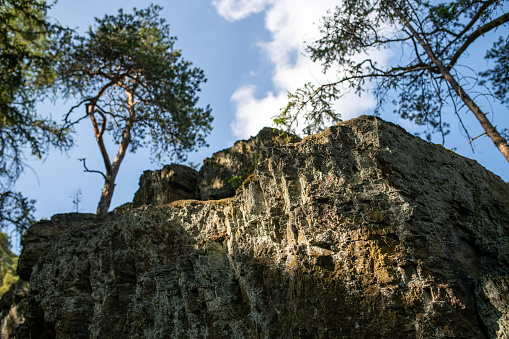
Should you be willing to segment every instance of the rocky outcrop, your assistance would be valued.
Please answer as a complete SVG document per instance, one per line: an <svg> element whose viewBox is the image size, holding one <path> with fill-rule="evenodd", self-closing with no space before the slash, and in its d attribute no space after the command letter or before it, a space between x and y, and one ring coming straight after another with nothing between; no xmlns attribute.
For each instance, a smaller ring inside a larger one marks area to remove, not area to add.
<svg viewBox="0 0 509 339"><path fill-rule="evenodd" d="M297 136L285 133L279 130L273 128L265 127L255 136L247 140L240 140L235 143L233 147L214 153L211 157L205 159L199 173L199 188L201 200L220 199L234 196L238 185L248 178L253 173L262 152L277 144L295 142L301 140ZM237 183L231 181L233 180L237 181Z"/></svg>
<svg viewBox="0 0 509 339"><path fill-rule="evenodd" d="M31 227L23 240L23 249L18 266L19 277L30 281L26 328L32 338L440 338L448 337L491 338L508 336L509 208L509 185L473 161L412 136L399 127L373 117L362 117L338 125L296 143L267 149L261 152L254 173L233 198L207 201L183 200L159 207L145 206L116 215L102 216L73 214L59 215Z"/></svg>
<svg viewBox="0 0 509 339"><path fill-rule="evenodd" d="M134 197L132 207L139 207L145 205L163 205L174 201L186 199L199 199L198 184L198 172L192 168L182 165L174 164L164 166L161 170L149 171L144 171L139 180L139 188Z"/></svg>
<svg viewBox="0 0 509 339"><path fill-rule="evenodd" d="M120 213L133 207L140 207L144 205L159 206L178 200L191 199L205 200L220 199L234 196L239 185L253 173L261 152L278 143L281 144L299 141L297 136L283 132L273 128L265 127L257 135L247 140L239 140L231 147L215 153L210 158L206 158L200 172L185 165L173 164L164 166L162 170L145 171L140 178L138 191L136 192L132 203L125 204L116 209L114 213Z"/></svg>
<svg viewBox="0 0 509 339"><path fill-rule="evenodd" d="M486 328L486 332L494 338L496 334L500 338L509 338L509 276L505 275L501 276L493 276L489 274L482 278L477 284L476 299L478 312L483 324Z"/></svg>

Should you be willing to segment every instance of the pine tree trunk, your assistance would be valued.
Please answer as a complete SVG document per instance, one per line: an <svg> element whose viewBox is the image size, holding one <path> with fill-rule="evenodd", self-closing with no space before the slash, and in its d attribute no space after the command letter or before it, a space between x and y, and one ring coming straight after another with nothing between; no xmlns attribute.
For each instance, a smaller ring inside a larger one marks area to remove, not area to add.
<svg viewBox="0 0 509 339"><path fill-rule="evenodd" d="M459 84L441 61L435 55L431 47L406 19L404 15L393 5L394 10L399 14L405 26L407 27L414 37L424 49L434 64L437 66L443 77L451 86L457 94L477 119L483 128L485 132L490 138L503 156L509 163L509 144L499 133L486 116L486 115L468 95Z"/></svg>
<svg viewBox="0 0 509 339"><path fill-rule="evenodd" d="M444 66L443 71L444 78L450 83L452 88L453 88L477 119L483 128L485 132L503 156L509 163L509 145L506 140L502 137L483 112L475 103L464 91L460 85L459 85L448 71L446 71Z"/></svg>
<svg viewBox="0 0 509 339"><path fill-rule="evenodd" d="M116 177L129 145L131 141L131 132L134 122L135 115L133 94L127 90L128 102L129 118L127 121L122 134L122 140L120 143L118 151L116 156L112 163L109 162L109 158L105 149L102 139L102 134L100 134L98 138L99 146L102 152L107 171L105 178L105 182L97 210L97 214L107 214L109 209L114 191Z"/></svg>
<svg viewBox="0 0 509 339"><path fill-rule="evenodd" d="M111 203L112 197L114 192L115 184L116 173L113 175L107 175L98 206L97 211L97 215L102 215L107 214Z"/></svg>
<svg viewBox="0 0 509 339"><path fill-rule="evenodd" d="M135 120L134 97L132 93L126 89L129 117L126 122L122 135L122 139L115 159L111 162L103 140L103 135L106 130L106 125L107 121L104 113L100 110L96 110L95 107L97 100L107 88L114 83L110 83L102 88L98 96L87 107L87 114L90 116L94 129L96 140L102 155L106 171L106 175L100 172L105 178L105 183L101 195L97 210L97 214L102 215L107 214L111 203L114 190L116 177L128 147L131 141L131 131ZM101 126L100 127L95 117L96 113L102 116Z"/></svg>

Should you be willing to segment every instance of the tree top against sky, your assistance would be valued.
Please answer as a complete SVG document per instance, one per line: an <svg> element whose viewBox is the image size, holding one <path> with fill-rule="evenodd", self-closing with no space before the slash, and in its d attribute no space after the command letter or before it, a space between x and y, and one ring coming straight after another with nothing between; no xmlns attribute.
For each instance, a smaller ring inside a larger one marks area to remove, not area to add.
<svg viewBox="0 0 509 339"><path fill-rule="evenodd" d="M504 1L490 0L461 0L445 2L376 0L345 0L325 16L321 26L321 37L307 46L313 62L321 62L324 72L330 71L335 74L337 79L319 84L308 83L289 96L289 104L274 121L291 129L300 121L304 123L306 133L313 133L340 119L340 113L333 108L334 102L351 92L361 95L369 91L376 99L375 115L388 106L394 108L394 112L402 118L427 127L426 138L430 141L432 133L440 133L443 144L449 131L451 118L445 114L450 111L455 115L470 143L476 139L464 122L463 112L469 110L505 158L509 161L509 149L503 127L502 136L494 125L494 112L480 108L479 100L507 102L507 98L499 96L507 85L501 78L492 78L496 73L477 64L474 69L462 67L461 63L472 44L485 35L507 25L509 17L504 8ZM498 69L507 59L507 34L494 45L487 57L494 59ZM399 57L386 64L380 64L370 55L378 49L392 49ZM495 96L485 85L487 81L486 75L495 89Z"/></svg>
<svg viewBox="0 0 509 339"><path fill-rule="evenodd" d="M61 80L61 89L65 97L78 99L78 104L72 107L64 119L72 126L86 118L90 118L105 167L103 175L105 183L98 213L106 213L110 203L118 170L127 150L135 152L139 146L150 146L155 160L167 159L186 160L187 153L205 145L205 136L210 132L212 119L210 107L203 108L197 107L200 84L206 81L202 70L192 66L191 62L184 60L180 51L173 48L176 38L170 35L170 28L165 19L159 16L161 7L152 5L145 9L134 9L132 14L119 10L118 15L106 15L103 19L96 18L96 25L90 28L85 36L75 35L69 42L59 69ZM119 148L114 159L110 159L104 140L104 132L110 132ZM79 107L83 113L77 118L71 118Z"/></svg>

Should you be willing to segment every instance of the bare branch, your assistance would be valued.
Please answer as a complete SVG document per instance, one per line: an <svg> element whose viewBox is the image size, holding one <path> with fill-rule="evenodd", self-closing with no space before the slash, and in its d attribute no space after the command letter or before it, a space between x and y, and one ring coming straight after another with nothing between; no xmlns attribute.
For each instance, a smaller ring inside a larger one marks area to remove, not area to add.
<svg viewBox="0 0 509 339"><path fill-rule="evenodd" d="M457 37L460 37L464 35L477 21L487 8L497 1L498 0L489 0L483 4L479 9L476 14L472 17L471 21L467 24L461 32L457 34ZM449 47L447 45L446 49Z"/></svg>
<svg viewBox="0 0 509 339"><path fill-rule="evenodd" d="M95 173L101 174L106 181L106 176L103 172L96 170L89 170L86 165L85 160L86 162L86 158L81 158L77 160L84 162L83 163L84 168L84 172Z"/></svg>
<svg viewBox="0 0 509 339"><path fill-rule="evenodd" d="M482 136L488 134L485 132L471 139L470 140L468 143L470 145L472 141L473 141Z"/></svg>
<svg viewBox="0 0 509 339"><path fill-rule="evenodd" d="M66 114L64 117L63 121L67 123L69 122L68 118L69 120L70 113L71 115L73 111L84 103L91 100L88 98L86 98L82 100L76 105L71 107L71 108ZM70 124L72 125L71 126L75 124L74 122Z"/></svg>

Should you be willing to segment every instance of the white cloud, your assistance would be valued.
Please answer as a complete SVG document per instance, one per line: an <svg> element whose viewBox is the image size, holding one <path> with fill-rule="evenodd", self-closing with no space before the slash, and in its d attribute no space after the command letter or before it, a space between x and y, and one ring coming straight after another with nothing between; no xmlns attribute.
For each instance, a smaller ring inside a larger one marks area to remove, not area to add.
<svg viewBox="0 0 509 339"><path fill-rule="evenodd" d="M266 7L268 5L274 1L270 0L215 0L211 2L216 8L219 14L228 20L233 21L243 19L249 16L249 15L263 11Z"/></svg>
<svg viewBox="0 0 509 339"><path fill-rule="evenodd" d="M272 125L272 117L278 114L280 108L286 105L286 100L287 96L280 93L275 96L273 92L268 92L263 99L256 99L255 96L256 87L253 85L246 85L236 90L231 99L235 102L236 110L236 119L232 122L231 127L234 135L240 138L247 138L258 133L264 127Z"/></svg>
<svg viewBox="0 0 509 339"><path fill-rule="evenodd" d="M337 75L323 74L321 64L313 63L305 54L305 41L311 42L320 37L318 25L328 10L332 10L338 4L337 0L214 0L213 2L220 15L231 21L243 19L254 13L265 11L265 27L271 34L271 41L258 43L258 45L273 66L272 83L272 90L268 92L261 98L256 97L256 85L245 85L236 90L231 99L236 105L236 117L231 127L236 137L245 138L256 134L263 126L272 126L272 119L287 103L287 94L294 91L308 82L325 83L327 79L332 79ZM353 95L349 95L335 105L344 120L351 118L362 112L374 107L374 100L367 95L361 99Z"/></svg>

